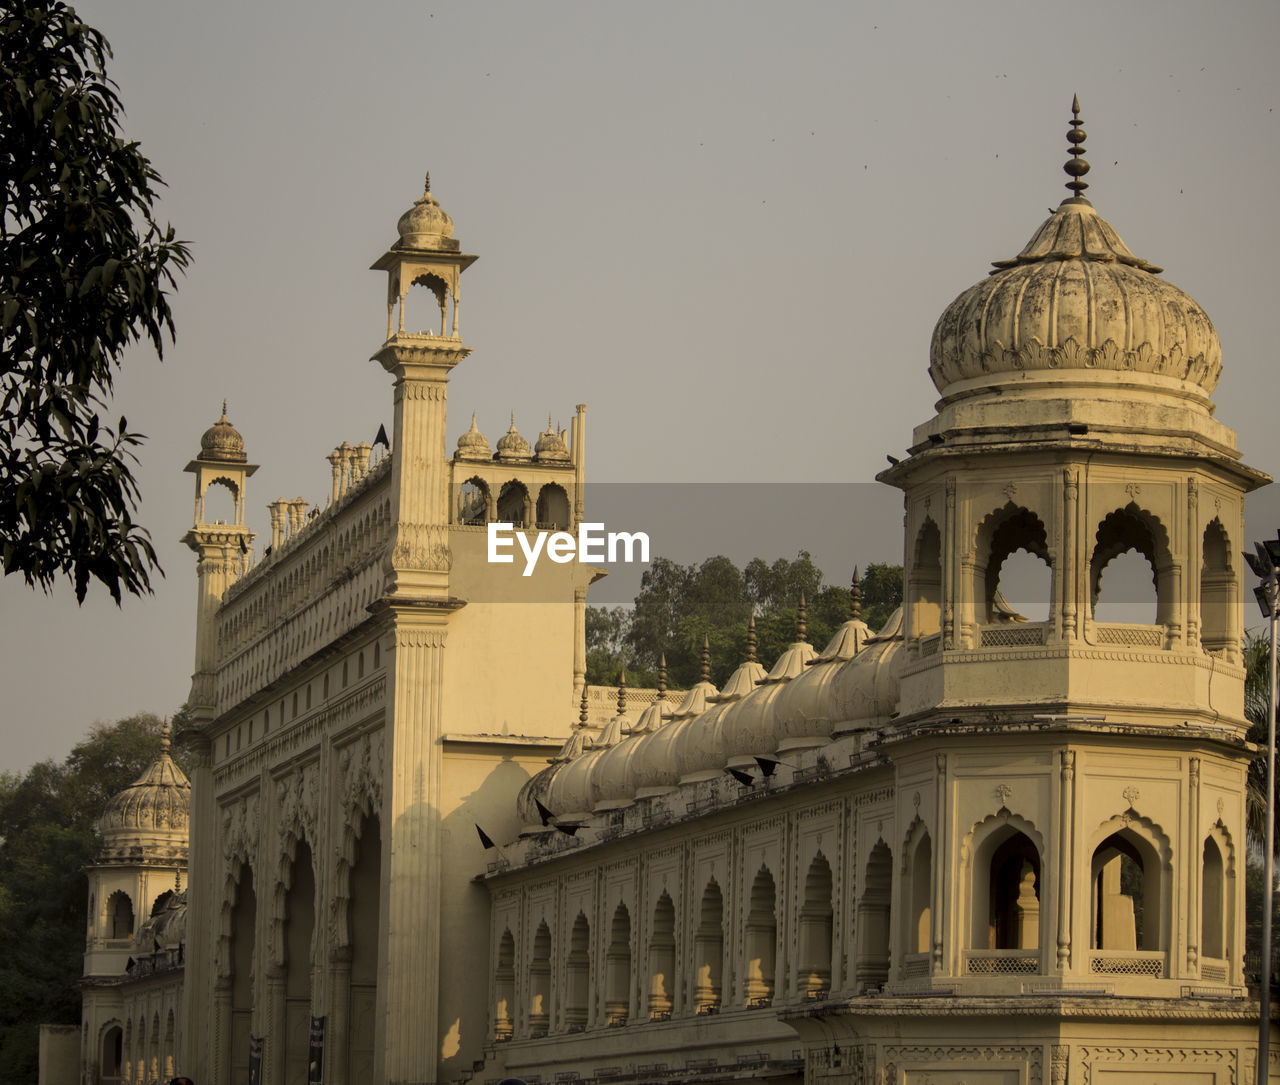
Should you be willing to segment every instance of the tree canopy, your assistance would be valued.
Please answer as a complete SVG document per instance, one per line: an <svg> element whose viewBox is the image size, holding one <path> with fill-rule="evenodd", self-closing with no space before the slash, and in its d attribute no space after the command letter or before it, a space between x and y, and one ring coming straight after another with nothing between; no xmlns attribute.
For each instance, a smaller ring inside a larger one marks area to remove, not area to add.
<svg viewBox="0 0 1280 1085"><path fill-rule="evenodd" d="M132 783L159 753L161 725L159 717L145 714L95 726L62 763L47 759L21 774L0 773L0 1082L37 1082L39 1024L77 1024L80 1019L80 994L77 984L82 972L88 902L85 868L100 847L95 825L108 799Z"/></svg>
<svg viewBox="0 0 1280 1085"><path fill-rule="evenodd" d="M741 569L730 559L720 554L695 565L683 565L658 556L643 575L633 608L590 607L587 613L587 681L596 684L614 684L624 669L631 684L654 684L660 658L665 654L670 684L684 688L698 681L704 638L710 647L712 681L720 686L745 656L748 618L756 617L757 657L768 666L794 639L798 607L802 594L806 602L807 639L821 647L850 614L851 588L824 584L824 574L803 549L794 559L752 559ZM897 565L871 564L861 579L861 617L873 629L880 629L902 599L902 571Z"/></svg>
<svg viewBox="0 0 1280 1085"><path fill-rule="evenodd" d="M148 533L131 519L139 496L131 468L141 436L129 430L123 417L112 427L101 421L126 347L148 341L160 356L174 329L167 291L189 260L188 247L154 219L154 205L162 179L136 144L120 135L121 103L104 67L111 50L105 38L58 0L14 0L0 16L0 163L5 193L0 238L0 555L3 569L47 590L61 577L69 577L81 603L92 579L102 583L119 604L123 591L138 595L150 590L150 571L160 569Z"/></svg>

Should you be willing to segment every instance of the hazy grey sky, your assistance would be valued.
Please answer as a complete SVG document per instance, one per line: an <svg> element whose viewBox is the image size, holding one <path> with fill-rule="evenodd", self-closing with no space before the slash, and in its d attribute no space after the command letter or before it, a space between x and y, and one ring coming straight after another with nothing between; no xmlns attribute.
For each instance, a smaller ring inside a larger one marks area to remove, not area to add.
<svg viewBox="0 0 1280 1085"><path fill-rule="evenodd" d="M930 329L949 300L1022 245L1061 197L1070 96L1078 91L1089 135L1090 197L1129 245L1205 305L1223 338L1225 374L1215 399L1252 464L1273 473L1277 215L1280 8L1276 5L1138 4L388 3L88 2L79 10L111 39L128 127L169 183L162 209L196 256L175 302L179 337L162 365L141 351L128 360L115 407L150 438L142 461L143 511L167 572L154 597L115 608L102 596L77 609L69 591L35 595L11 577L1 584L0 679L6 692L1 770L64 754L95 720L178 708L189 689L195 592L192 555L177 542L191 521L191 476L181 473L224 398L259 470L248 488L252 523L267 531L265 503L281 495L323 501L329 482L324 455L341 440L368 440L391 415L391 382L369 358L385 331L384 278L366 268L394 240L396 219L420 193L423 170L477 264L464 277L463 332L474 351L450 386L451 439L475 411L492 442L514 408L525 436L588 403L589 481L864 482L906 444L937 398L926 374ZM833 538L824 521L780 523L762 501L758 550L772 557L806 544L839 583L855 560L900 559L892 494L863 537Z"/></svg>

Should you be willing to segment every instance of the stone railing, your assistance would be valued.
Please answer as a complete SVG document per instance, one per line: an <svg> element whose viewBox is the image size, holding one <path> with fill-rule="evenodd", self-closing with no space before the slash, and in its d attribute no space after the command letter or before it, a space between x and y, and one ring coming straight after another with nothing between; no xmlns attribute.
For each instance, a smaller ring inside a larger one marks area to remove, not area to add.
<svg viewBox="0 0 1280 1085"><path fill-rule="evenodd" d="M1037 950L1014 949L1012 950L992 950L970 951L965 954L965 974L970 975L1018 975L1037 974L1040 969L1040 956Z"/></svg>
<svg viewBox="0 0 1280 1085"><path fill-rule="evenodd" d="M983 648L1033 646L1044 646L1050 626L1046 623L1003 623L979 627L979 646Z"/></svg>
<svg viewBox="0 0 1280 1085"><path fill-rule="evenodd" d="M1123 623L1095 623L1093 627L1095 644L1101 647L1138 647L1161 649L1165 646L1166 631L1163 625L1147 625Z"/></svg>
<svg viewBox="0 0 1280 1085"><path fill-rule="evenodd" d="M1157 951L1112 950L1093 950L1090 954L1090 972L1096 975L1121 976L1136 976L1159 979L1165 977L1165 953Z"/></svg>

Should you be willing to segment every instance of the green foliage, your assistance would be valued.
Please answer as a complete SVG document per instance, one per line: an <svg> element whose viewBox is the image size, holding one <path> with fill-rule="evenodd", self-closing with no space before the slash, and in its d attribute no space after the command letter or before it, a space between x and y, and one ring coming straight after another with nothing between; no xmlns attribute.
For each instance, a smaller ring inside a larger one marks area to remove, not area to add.
<svg viewBox="0 0 1280 1085"><path fill-rule="evenodd" d="M149 571L159 568L148 534L131 520L139 495L130 467L142 437L129 431L123 417L112 430L99 421L126 347L146 340L162 355L165 336L174 334L167 289L190 259L186 246L154 221L153 208L161 178L137 147L119 135L121 104L104 67L111 50L104 37L58 0L14 0L0 16L0 146L4 191L0 233L0 549L4 574L16 573L47 591L59 577L69 576L82 603L91 579L101 582L119 604L123 590L136 595L150 591Z"/></svg>
<svg viewBox="0 0 1280 1085"><path fill-rule="evenodd" d="M1244 647L1245 683L1245 712L1251 726L1247 738L1259 747L1249 767L1246 791L1246 825L1253 846L1261 850L1265 839L1266 792L1266 748L1268 741L1267 713L1270 693L1269 684L1270 636L1247 634Z"/></svg>
<svg viewBox="0 0 1280 1085"><path fill-rule="evenodd" d="M82 969L87 916L87 882L83 869L99 850L95 824L107 800L133 782L159 753L161 720L145 714L106 724L97 724L61 764L46 759L23 774L0 774L0 1081L17 1083L37 1081L38 1027L41 1023L76 1024L80 1018L78 982Z"/></svg>
<svg viewBox="0 0 1280 1085"><path fill-rule="evenodd" d="M699 680L704 639L710 648L712 681L721 686L747 654L747 619L756 616L757 659L768 666L795 640L798 606L802 593L806 601L807 640L821 648L850 614L850 588L823 585L824 578L807 551L800 551L794 560L779 559L771 563L755 557L741 571L727 556L714 556L697 565L682 565L658 556L644 574L633 608L587 608L587 682L613 686L624 669L630 686L654 685L661 655L666 657L670 685L684 689ZM862 577L861 617L873 630L881 629L902 599L902 567L873 563Z"/></svg>

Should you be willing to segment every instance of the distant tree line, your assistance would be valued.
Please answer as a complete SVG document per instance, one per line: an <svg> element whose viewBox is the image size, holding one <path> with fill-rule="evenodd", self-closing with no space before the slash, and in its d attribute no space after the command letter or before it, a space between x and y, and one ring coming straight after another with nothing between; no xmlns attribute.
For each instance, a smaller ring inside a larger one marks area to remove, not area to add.
<svg viewBox="0 0 1280 1085"><path fill-rule="evenodd" d="M767 668L797 637L797 620L802 596L805 603L805 638L820 649L851 614L851 586L829 585L807 551L801 550L793 560L754 558L742 568L721 554L697 564L683 565L659 556L644 574L633 607L589 607L586 615L587 679L589 684L614 685L625 670L629 686L656 685L659 660L665 655L669 686L685 689L699 680L704 641L709 645L712 682L721 686L746 655L747 621L754 615L758 658ZM872 563L859 576L860 618L878 632L902 600L902 568L896 565Z"/></svg>

